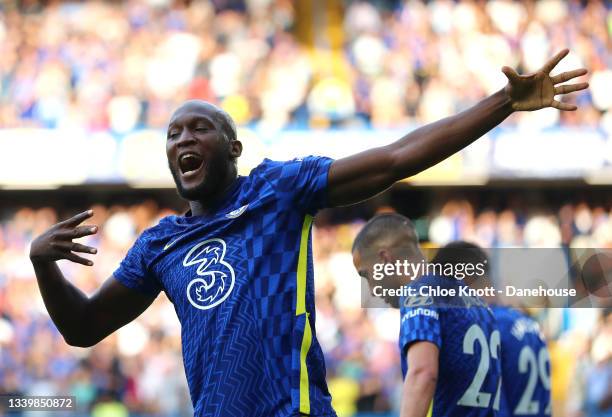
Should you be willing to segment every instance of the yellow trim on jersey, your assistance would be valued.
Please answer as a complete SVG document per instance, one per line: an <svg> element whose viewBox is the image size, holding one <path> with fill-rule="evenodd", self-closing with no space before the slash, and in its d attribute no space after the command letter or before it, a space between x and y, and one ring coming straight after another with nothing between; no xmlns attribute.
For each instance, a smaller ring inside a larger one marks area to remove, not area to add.
<svg viewBox="0 0 612 417"><path fill-rule="evenodd" d="M307 278L308 244L313 217L310 215L306 215L302 228L299 254L298 258L297 273L296 308L296 317L305 314L305 321L303 337L300 352L300 375L299 390L300 394L299 405L299 412L306 414L310 414L309 383L309 379L306 358L312 342L312 333L309 320L309 315L306 311L306 292Z"/></svg>
<svg viewBox="0 0 612 417"><path fill-rule="evenodd" d="M306 357L311 345L312 339L312 333L309 320L309 313L306 313L305 325L303 338L301 346L300 359L300 405L299 412L306 414L310 413L309 384L309 379L306 361Z"/></svg>
<svg viewBox="0 0 612 417"><path fill-rule="evenodd" d="M432 417L433 411L433 398L430 403L427 415L427 417Z"/></svg>
<svg viewBox="0 0 612 417"><path fill-rule="evenodd" d="M296 316L306 313L306 309L305 305L306 299L306 282L307 270L308 244L309 236L313 219L312 215L306 215L302 228L300 246L297 269L297 285L296 308Z"/></svg>

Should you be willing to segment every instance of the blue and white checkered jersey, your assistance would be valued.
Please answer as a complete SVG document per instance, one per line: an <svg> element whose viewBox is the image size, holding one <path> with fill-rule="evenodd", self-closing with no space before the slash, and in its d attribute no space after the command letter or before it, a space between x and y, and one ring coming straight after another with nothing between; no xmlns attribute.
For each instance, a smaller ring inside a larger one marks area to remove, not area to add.
<svg viewBox="0 0 612 417"><path fill-rule="evenodd" d="M169 216L141 234L113 276L126 286L155 296L163 290L173 304L181 324L183 361L196 417L243 416L335 416L325 379L324 358L315 334L315 318L311 240L311 225L316 212L327 205L327 176L332 160L324 157L305 157L286 162L265 160L247 176L238 178L222 200L208 214L200 216Z"/></svg>

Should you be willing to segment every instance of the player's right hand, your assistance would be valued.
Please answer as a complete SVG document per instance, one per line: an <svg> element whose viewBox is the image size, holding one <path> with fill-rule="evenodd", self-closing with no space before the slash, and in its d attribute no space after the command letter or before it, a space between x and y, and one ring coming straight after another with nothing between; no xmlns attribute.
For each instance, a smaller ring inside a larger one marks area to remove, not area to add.
<svg viewBox="0 0 612 417"><path fill-rule="evenodd" d="M89 246L74 242L71 240L95 234L99 228L94 225L79 225L84 221L93 215L93 210L88 210L62 222L55 224L42 234L32 241L30 249L30 258L33 263L40 262L51 262L62 259L66 259L73 262L89 266L93 265L93 262L76 254L75 252L93 254L97 253L97 249Z"/></svg>

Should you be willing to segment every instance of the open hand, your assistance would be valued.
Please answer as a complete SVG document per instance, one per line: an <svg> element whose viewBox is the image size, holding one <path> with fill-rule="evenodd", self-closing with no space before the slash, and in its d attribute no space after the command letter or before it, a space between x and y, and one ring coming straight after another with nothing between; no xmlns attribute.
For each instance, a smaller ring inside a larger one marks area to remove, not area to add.
<svg viewBox="0 0 612 417"><path fill-rule="evenodd" d="M561 60L569 53L569 49L564 49L548 61L541 69L534 73L525 75L520 75L513 69L506 66L502 68L502 72L507 76L509 82L505 89L512 102L512 106L513 110L522 111L531 111L541 109L547 107L553 107L560 110L569 111L577 110L577 106L555 100L554 96L582 90L588 88L588 83L584 82L580 83L561 85L556 85L586 74L587 70L583 68L570 71L551 77L550 73Z"/></svg>
<svg viewBox="0 0 612 417"><path fill-rule="evenodd" d="M89 210L84 212L80 213L69 219L54 225L45 232L39 236L32 242L30 250L30 258L33 263L38 262L52 262L61 259L66 259L81 264L89 266L93 265L93 262L76 254L75 252L94 254L98 252L95 248L74 242L71 240L95 234L99 228L94 225L79 225L84 221L93 215L93 211Z"/></svg>

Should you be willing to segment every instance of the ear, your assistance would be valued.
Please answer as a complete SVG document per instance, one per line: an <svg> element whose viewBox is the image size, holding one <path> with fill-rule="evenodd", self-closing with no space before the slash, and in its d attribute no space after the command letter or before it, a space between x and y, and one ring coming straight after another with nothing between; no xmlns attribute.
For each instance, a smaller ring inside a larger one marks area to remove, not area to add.
<svg viewBox="0 0 612 417"><path fill-rule="evenodd" d="M380 261L381 259L382 263L392 263L391 256L391 255L388 249L384 248L382 249L380 249L377 254Z"/></svg>
<svg viewBox="0 0 612 417"><path fill-rule="evenodd" d="M243 149L242 144L239 140L234 140L230 142L230 156L234 159L240 157Z"/></svg>

